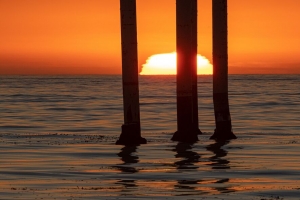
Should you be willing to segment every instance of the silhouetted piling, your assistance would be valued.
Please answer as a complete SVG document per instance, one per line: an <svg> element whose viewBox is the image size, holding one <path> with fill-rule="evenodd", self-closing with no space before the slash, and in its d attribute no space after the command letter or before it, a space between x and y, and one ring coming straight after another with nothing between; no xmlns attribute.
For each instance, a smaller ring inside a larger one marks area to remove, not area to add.
<svg viewBox="0 0 300 200"><path fill-rule="evenodd" d="M227 0L213 0L212 3L213 11L212 9L213 17L213 95L214 109L216 129L211 139L222 140L236 139L236 137L232 131L231 119L229 107L228 92L228 34L227 27L228 29L227 16Z"/></svg>
<svg viewBox="0 0 300 200"><path fill-rule="evenodd" d="M139 102L139 93L138 70L138 63L137 40L136 5L136 0L120 0L121 14L121 29L122 51L122 72L123 94L124 119L124 123L122 126L122 131L119 139L115 144L130 145L135 145L144 144L148 141L141 137L140 115Z"/></svg>
<svg viewBox="0 0 300 200"><path fill-rule="evenodd" d="M198 141L198 134L201 134L198 123L197 77L197 0L176 0L176 35L177 67L177 129L171 140L183 142L193 142Z"/></svg>

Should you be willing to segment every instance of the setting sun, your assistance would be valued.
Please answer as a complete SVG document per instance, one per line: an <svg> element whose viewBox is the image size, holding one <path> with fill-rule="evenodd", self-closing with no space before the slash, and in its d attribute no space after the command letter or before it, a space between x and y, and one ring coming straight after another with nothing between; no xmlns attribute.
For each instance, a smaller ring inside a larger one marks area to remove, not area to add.
<svg viewBox="0 0 300 200"><path fill-rule="evenodd" d="M153 55L148 58L145 64L142 65L142 70L140 74L143 75L172 75L176 74L176 52L171 52L173 53L157 54ZM212 65L208 59L198 54L197 57L197 74L212 74Z"/></svg>

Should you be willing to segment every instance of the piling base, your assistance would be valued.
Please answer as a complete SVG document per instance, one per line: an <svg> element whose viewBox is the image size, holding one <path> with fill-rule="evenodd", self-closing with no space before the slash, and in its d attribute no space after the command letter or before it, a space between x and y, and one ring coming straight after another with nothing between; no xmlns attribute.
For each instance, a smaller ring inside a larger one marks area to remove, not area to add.
<svg viewBox="0 0 300 200"><path fill-rule="evenodd" d="M125 124L123 125L122 126L122 131L118 141L115 143L118 145L131 145L129 146L135 145L146 144L147 142L147 140L145 138L141 137L140 130L140 125L138 124Z"/></svg>
<svg viewBox="0 0 300 200"><path fill-rule="evenodd" d="M201 129L193 129L195 130L181 131L176 131L171 139L171 140L181 142L189 143L193 143L198 141L198 135L203 133L199 130Z"/></svg>
<svg viewBox="0 0 300 200"><path fill-rule="evenodd" d="M218 123L213 135L209 138L219 141L224 141L233 139L237 139L237 138L232 131L231 126L231 122L226 122L222 123Z"/></svg>

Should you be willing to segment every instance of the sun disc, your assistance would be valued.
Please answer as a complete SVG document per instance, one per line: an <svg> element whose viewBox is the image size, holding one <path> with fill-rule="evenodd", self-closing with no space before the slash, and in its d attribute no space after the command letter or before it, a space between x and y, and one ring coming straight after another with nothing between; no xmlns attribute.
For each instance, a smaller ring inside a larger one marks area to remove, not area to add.
<svg viewBox="0 0 300 200"><path fill-rule="evenodd" d="M142 65L142 70L140 74L143 75L175 75L176 73L176 59L177 55L175 51L171 53L157 54L151 56L147 59L146 63ZM212 74L212 65L207 58L199 54L197 56L197 74Z"/></svg>

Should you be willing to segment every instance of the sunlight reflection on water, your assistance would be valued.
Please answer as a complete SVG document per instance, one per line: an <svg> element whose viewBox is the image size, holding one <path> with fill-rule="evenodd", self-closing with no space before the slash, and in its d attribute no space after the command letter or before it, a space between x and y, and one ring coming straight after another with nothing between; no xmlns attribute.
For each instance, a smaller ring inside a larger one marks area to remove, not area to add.
<svg viewBox="0 0 300 200"><path fill-rule="evenodd" d="M286 136L279 134L272 135L264 134L252 134L240 136L239 139L230 142L222 143L208 140L209 134L203 135L198 143L192 144L176 143L169 140L169 134L151 134L145 135L151 140L147 145L126 147L114 145L116 138L96 135L66 135L49 135L2 135L0 140L2 157L1 166L0 190L1 196L10 199L20 197L31 199L36 197L40 197L45 199L64 198L96 199L100 196L104 197L138 197L142 198L151 197L180 197L184 200L187 196L196 197L227 197L232 199L240 197L252 199L261 196L271 197L286 192L290 200L298 198L300 185L299 157L299 151L300 136L291 134Z"/></svg>
<svg viewBox="0 0 300 200"><path fill-rule="evenodd" d="M120 76L53 77L5 77L0 79L0 155L1 159L0 178L0 198L9 199L32 199L36 198L51 199L98 199L103 196L107 199L123 198L150 199L156 197L160 199L188 198L201 199L274 199L279 198L296 199L300 196L299 145L299 114L300 95L298 88L300 79L298 75L281 76L275 75L264 76L256 75L232 75L230 79L230 100L233 128L239 139L226 143L218 143L208 139L214 129L211 76L199 76L198 88L199 94L199 114L200 128L204 133L196 144L180 144L170 141L171 135L176 129L175 76L141 76L140 95L142 127L142 134L148 141L147 145L128 147L114 145L119 135L123 120L121 82Z"/></svg>
<svg viewBox="0 0 300 200"><path fill-rule="evenodd" d="M23 76L17 77L1 77L0 82L0 129L2 133L71 133L81 132L93 134L118 134L123 121L122 93L121 84L121 76L59 76L55 77ZM300 95L298 88L300 81L299 75L231 75L229 82L229 92L230 106L234 132L240 134L252 132L279 132L298 133L300 129L298 117L300 113ZM140 103L142 132L176 132L176 117L175 76L140 76ZM212 95L212 76L198 76L199 118L200 129L204 132L213 132L214 126Z"/></svg>

